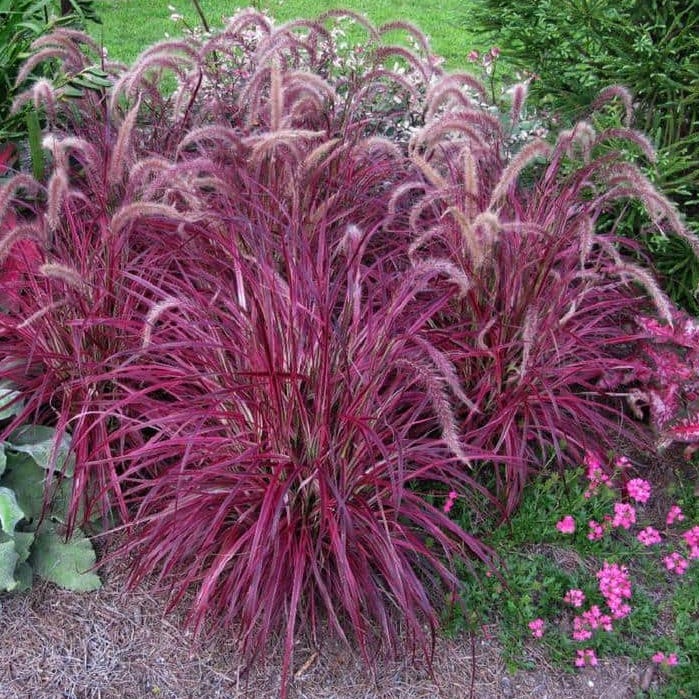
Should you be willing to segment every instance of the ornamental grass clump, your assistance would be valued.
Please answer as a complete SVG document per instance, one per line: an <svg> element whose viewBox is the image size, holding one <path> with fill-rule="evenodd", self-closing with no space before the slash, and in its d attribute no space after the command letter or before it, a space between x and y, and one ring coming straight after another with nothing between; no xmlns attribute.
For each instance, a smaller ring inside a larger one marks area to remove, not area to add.
<svg viewBox="0 0 699 699"><path fill-rule="evenodd" d="M305 631L318 644L325 628L359 647L369 662L376 648L390 652L420 647L429 659L444 591L458 588L454 565L480 559L493 566L494 552L448 517L443 501L510 514L543 454L553 449L563 467L593 442L596 448L617 433L643 434L618 405L642 375L634 313L670 317L669 304L647 272L626 261L627 241L594 232L598 214L620 198L638 197L660 218L676 223L676 213L633 168L593 149L605 137L583 124L554 143L514 141L503 123L516 125L525 90L518 87L507 119L488 107L484 88L469 74L443 74L420 32L403 24L376 29L349 14L367 32L365 51L347 54L336 46L332 26L338 12L277 27L259 12L242 11L220 32L148 48L131 69L99 63L112 86L76 82L98 59L88 39L63 31L42 42L29 65L52 58L63 62L63 74L52 87L36 84L17 99L44 105L51 174L46 183L19 174L0 190L2 293L0 379L12 380L26 406L16 419L54 424L59 435L69 432L76 459L70 522L99 508L122 521L128 534L120 552L132 560L132 584L155 575L175 606L192 592L189 620L199 632L221 626L234 628L248 657L254 658L277 633L283 640L282 692L287 692L295 641ZM383 44L383 34L399 29L411 36L415 49ZM630 131L622 134L645 147L644 139Z"/></svg>
<svg viewBox="0 0 699 699"><path fill-rule="evenodd" d="M632 241L596 230L597 219L618 202L636 197L649 209L658 225L669 225L689 239L674 209L635 168L597 150L608 138L626 137L652 158L652 150L643 136L629 129L598 133L585 121L560 134L554 145L535 138L507 159L499 121L455 97L456 79L449 75L428 93L428 114L435 114L411 139L408 156L415 166L415 178L396 190L390 209L412 238L407 253L415 265L427 259L455 266L471 280L469 290L436 316L427 334L430 343L447 354L471 403L455 406L463 442L506 456L492 475L495 488L511 514L532 470L542 463L542 454L554 452L559 465L574 465L590 447L609 446L620 436L644 443L640 424L627 420L610 396L643 379L646 369L636 352L644 332L635 319L649 304L664 323L672 322L672 306L647 270L630 263L626 255L638 251ZM623 89L610 89L600 100L624 96Z"/></svg>

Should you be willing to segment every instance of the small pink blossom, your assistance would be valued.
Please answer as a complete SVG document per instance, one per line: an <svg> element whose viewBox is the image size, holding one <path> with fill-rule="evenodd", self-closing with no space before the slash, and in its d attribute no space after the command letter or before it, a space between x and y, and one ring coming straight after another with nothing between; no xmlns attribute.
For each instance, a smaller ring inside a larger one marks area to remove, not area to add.
<svg viewBox="0 0 699 699"><path fill-rule="evenodd" d="M567 534L571 534L575 532L576 527L574 518L570 515L566 515L564 518L559 521L556 525L556 529L562 533Z"/></svg>
<svg viewBox="0 0 699 699"><path fill-rule="evenodd" d="M477 62L480 56L479 52L475 50L471 50L468 55L467 58L469 62Z"/></svg>
<svg viewBox="0 0 699 699"><path fill-rule="evenodd" d="M538 618L528 623L529 628L533 637L536 638L540 638L543 636L545 623L543 619Z"/></svg>
<svg viewBox="0 0 699 699"><path fill-rule="evenodd" d="M683 575L688 567L688 562L681 554L674 552L663 558L663 562L667 570L675 573L678 575Z"/></svg>
<svg viewBox="0 0 699 699"><path fill-rule="evenodd" d="M591 541L595 541L601 539L604 535L604 529L602 525L591 519L588 524L589 526L589 532L587 538Z"/></svg>
<svg viewBox="0 0 699 699"><path fill-rule="evenodd" d="M591 629L595 630L601 628L606 631L612 631L613 627L611 618L609 615L603 614L597 605L593 605L587 611L582 614L583 619Z"/></svg>
<svg viewBox="0 0 699 699"><path fill-rule="evenodd" d="M649 526L644 529L638 533L637 537L636 537L639 542L646 546L650 546L661 542L662 538L659 532L654 528Z"/></svg>
<svg viewBox="0 0 699 699"><path fill-rule="evenodd" d="M659 651L654 654L651 658L653 662L657 664L661 664L665 666L676 666L678 663L678 659L676 653L671 653L666 656L664 653Z"/></svg>
<svg viewBox="0 0 699 699"><path fill-rule="evenodd" d="M601 460L599 456L589 451L585 455L584 462L587 468L587 476L589 483L588 487L584 493L584 497L589 499L597 490L600 485L610 485L610 479L605 473L601 464Z"/></svg>
<svg viewBox="0 0 699 699"><path fill-rule="evenodd" d="M489 51L490 55L493 59L497 59L500 55L501 52L498 46L492 46Z"/></svg>
<svg viewBox="0 0 699 699"><path fill-rule="evenodd" d="M667 514L666 523L668 526L673 524L676 521L682 521L686 518L681 509L678 505L674 504L670 508Z"/></svg>
<svg viewBox="0 0 699 699"><path fill-rule="evenodd" d="M590 639L592 636L592 631L586 620L581 616L576 616L573 620L573 629L572 638L576 641L584 641Z"/></svg>
<svg viewBox="0 0 699 699"><path fill-rule="evenodd" d="M615 563L609 563L605 561L602 568L596 575L599 581L599 588L606 601L607 605L612 613L613 618L618 619L625 618L630 612L630 606L623 600L630 599L632 595L631 583L628 574L628 569Z"/></svg>
<svg viewBox="0 0 699 699"><path fill-rule="evenodd" d="M570 589L565 595L563 599L567 603L574 607L581 607L585 600L585 595L581 590L577 589Z"/></svg>
<svg viewBox="0 0 699 699"><path fill-rule="evenodd" d="M621 527L628 530L636 521L636 513L635 509L632 505L624 503L615 503L614 508L614 516L612 522L612 527Z"/></svg>
<svg viewBox="0 0 699 699"><path fill-rule="evenodd" d="M628 457L624 455L620 455L622 456L617 457L615 461L615 466L622 470L628 468L630 465L630 461Z"/></svg>
<svg viewBox="0 0 699 699"><path fill-rule="evenodd" d="M575 667L585 667L586 665L595 666L599 663L595 653L594 649L583 649L585 650L578 649L576 655L574 662Z"/></svg>
<svg viewBox="0 0 699 699"><path fill-rule="evenodd" d="M638 478L634 478L629 481L626 487L629 497L635 501L643 504L647 503L650 498L652 490L651 485L648 481Z"/></svg>
<svg viewBox="0 0 699 699"><path fill-rule="evenodd" d="M443 506L443 510L445 514L448 514L451 510L455 501L458 496L457 491L450 491L446 500Z"/></svg>
<svg viewBox="0 0 699 699"><path fill-rule="evenodd" d="M682 538L683 538L685 542L690 548L699 546L699 525L697 525L688 530L682 534Z"/></svg>

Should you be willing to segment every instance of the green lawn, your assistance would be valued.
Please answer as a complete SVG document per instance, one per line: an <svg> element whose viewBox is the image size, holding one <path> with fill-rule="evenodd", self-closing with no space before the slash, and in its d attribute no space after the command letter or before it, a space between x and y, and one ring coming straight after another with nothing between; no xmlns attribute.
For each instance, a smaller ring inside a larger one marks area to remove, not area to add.
<svg viewBox="0 0 699 699"><path fill-rule="evenodd" d="M436 53L445 58L447 67L453 68L464 65L467 55L472 48L479 47L477 39L464 28L467 23L464 17L468 3L461 0L446 0L438 7L416 0L353 0L322 2L315 0L269 0L258 4L280 22L303 17L313 17L330 7L343 7L366 14L377 25L392 20L401 19L413 22L426 32ZM96 7L103 20L103 26L92 25L91 33L106 46L112 58L130 62L148 45L165 37L177 35L180 29L170 18L171 6L192 25L199 23L191 0L157 0L151 3L140 0L96 0ZM221 25L223 17L231 16L240 7L245 7L250 3L233 3L222 0L200 0L205 14L212 25Z"/></svg>

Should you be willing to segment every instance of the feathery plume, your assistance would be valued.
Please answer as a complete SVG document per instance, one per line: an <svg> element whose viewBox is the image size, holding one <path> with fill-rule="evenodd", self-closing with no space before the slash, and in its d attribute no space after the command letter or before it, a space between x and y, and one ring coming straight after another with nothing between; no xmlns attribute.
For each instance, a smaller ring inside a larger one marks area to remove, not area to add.
<svg viewBox="0 0 699 699"><path fill-rule="evenodd" d="M551 146L543 140L536 140L529 143L522 148L503 171L500 178L491 195L488 208L492 210L506 194L508 190L517 179L522 171L535 160L539 158L546 158L550 157L552 150Z"/></svg>

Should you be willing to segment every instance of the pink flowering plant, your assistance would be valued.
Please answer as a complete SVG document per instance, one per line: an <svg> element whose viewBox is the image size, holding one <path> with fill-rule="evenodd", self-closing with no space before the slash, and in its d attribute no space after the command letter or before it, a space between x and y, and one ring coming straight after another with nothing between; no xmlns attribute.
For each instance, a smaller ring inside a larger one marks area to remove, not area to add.
<svg viewBox="0 0 699 699"><path fill-rule="evenodd" d="M687 683L688 667L699 646L699 634L696 630L696 611L699 600L699 531L696 508L688 487L663 494L678 498L674 502L658 504L662 491L629 459L587 454L584 466L564 476L555 473L528 486L522 505L508 526L495 530L493 546L504 555L506 567L505 582L489 577L478 595L485 606L498 612L511 662L518 657L527 659L527 644L544 643L550 656L567 667L590 672L610 655L626 655L647 666L654 665L659 677L664 677L671 697L675 681ZM658 631L660 612L676 613L675 626L665 633ZM658 604L659 597L669 598Z"/></svg>

